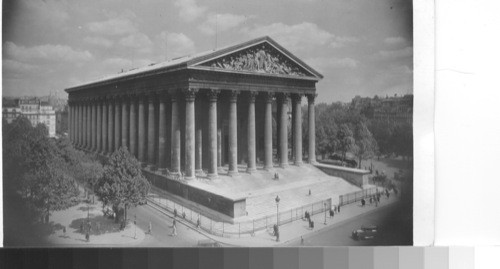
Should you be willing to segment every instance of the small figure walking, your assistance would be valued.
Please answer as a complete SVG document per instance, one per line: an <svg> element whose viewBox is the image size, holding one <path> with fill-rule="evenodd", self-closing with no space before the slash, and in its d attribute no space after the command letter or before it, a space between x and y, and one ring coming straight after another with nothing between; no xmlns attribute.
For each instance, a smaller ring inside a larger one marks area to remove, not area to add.
<svg viewBox="0 0 500 269"><path fill-rule="evenodd" d="M67 227L63 226L63 233L65 237L66 235L66 228Z"/></svg>
<svg viewBox="0 0 500 269"><path fill-rule="evenodd" d="M174 218L177 217L177 210L176 209L174 209ZM175 219L174 220L175 220Z"/></svg>
<svg viewBox="0 0 500 269"><path fill-rule="evenodd" d="M89 232L86 232L86 236L85 237L87 242L91 241L90 240L90 237Z"/></svg>
<svg viewBox="0 0 500 269"><path fill-rule="evenodd" d="M335 208L337 208L337 213L340 213L340 205L339 205Z"/></svg>
<svg viewBox="0 0 500 269"><path fill-rule="evenodd" d="M366 202L364 199L361 199L361 206L364 207Z"/></svg>
<svg viewBox="0 0 500 269"><path fill-rule="evenodd" d="M148 234L152 235L152 224L150 220L148 228Z"/></svg>
<svg viewBox="0 0 500 269"><path fill-rule="evenodd" d="M176 219L173 220L172 230L173 228L171 236L175 236L177 235L176 224Z"/></svg>
<svg viewBox="0 0 500 269"><path fill-rule="evenodd" d="M302 236L301 237L301 245L304 245L304 240Z"/></svg>
<svg viewBox="0 0 500 269"><path fill-rule="evenodd" d="M182 214L182 218L185 219L186 215L184 211Z"/></svg>
<svg viewBox="0 0 500 269"><path fill-rule="evenodd" d="M197 220L197 226L196 226L198 230L200 228L201 222L199 218Z"/></svg>
<svg viewBox="0 0 500 269"><path fill-rule="evenodd" d="M311 190L309 188L309 192L308 195L311 196Z"/></svg>

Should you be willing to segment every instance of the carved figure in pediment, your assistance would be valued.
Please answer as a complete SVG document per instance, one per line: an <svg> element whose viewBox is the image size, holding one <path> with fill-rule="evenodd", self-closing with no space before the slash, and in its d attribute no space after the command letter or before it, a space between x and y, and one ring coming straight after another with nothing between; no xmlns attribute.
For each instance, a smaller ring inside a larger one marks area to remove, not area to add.
<svg viewBox="0 0 500 269"><path fill-rule="evenodd" d="M300 67L294 64L276 51L268 46L263 45L261 46L248 49L244 51L238 52L228 56L208 62L207 65L216 68L239 71L248 71L273 74L278 74L302 76L307 76Z"/></svg>

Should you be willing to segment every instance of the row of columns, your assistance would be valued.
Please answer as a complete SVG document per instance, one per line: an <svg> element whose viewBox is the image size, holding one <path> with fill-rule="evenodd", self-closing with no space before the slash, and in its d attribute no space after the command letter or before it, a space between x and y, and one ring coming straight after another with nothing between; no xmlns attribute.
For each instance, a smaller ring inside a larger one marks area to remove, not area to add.
<svg viewBox="0 0 500 269"><path fill-rule="evenodd" d="M170 172L176 174L181 173L181 123L180 98L184 97L185 104L184 171L185 178L193 178L202 168L202 126L195 121L195 101L198 89L185 89L180 96L177 92L171 92L169 99L166 93L144 95L114 96L76 101L70 101L70 139L77 147L102 154L110 154L122 146L127 147L130 151L142 164L157 165L160 170L167 168L167 155L170 155ZM294 164L302 165L302 112L301 105L302 95L298 94L281 93L276 95L279 104L277 114L280 123L278 132L280 167L285 168L289 165L288 160L288 100L292 96L293 116L293 144ZM221 135L217 118L217 108L220 90L207 90L208 110L200 113L208 113L208 177L218 177L218 168L221 164ZM228 157L229 175L238 175L238 131L237 102L240 91L230 91L228 112L229 152ZM247 133L247 171L251 173L256 170L256 134L255 103L258 92L248 92ZM273 168L272 104L275 94L268 92L264 92L265 109L264 114L264 168L268 170ZM308 105L309 163L315 163L315 124L314 105L315 95L308 95ZM167 141L167 119L171 127L170 141ZM168 120L167 102L170 102L171 112ZM167 152L167 143L170 143L170 152ZM157 156L159 163L154 163ZM159 97L157 109L155 105Z"/></svg>

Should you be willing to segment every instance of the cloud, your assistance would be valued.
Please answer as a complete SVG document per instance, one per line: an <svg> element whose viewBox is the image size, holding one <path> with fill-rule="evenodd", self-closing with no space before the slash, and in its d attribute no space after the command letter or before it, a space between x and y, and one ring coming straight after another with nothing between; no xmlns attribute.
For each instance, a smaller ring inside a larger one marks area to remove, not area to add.
<svg viewBox="0 0 500 269"><path fill-rule="evenodd" d="M106 38L100 37L85 37L84 40L86 42L93 45L100 46L105 48L109 48L113 46L114 42L113 41Z"/></svg>
<svg viewBox="0 0 500 269"><path fill-rule="evenodd" d="M198 28L202 33L209 35L213 35L217 27L217 31L222 32L238 26L242 23L247 20L247 17L242 15L226 14L209 14L205 22L201 24Z"/></svg>
<svg viewBox="0 0 500 269"><path fill-rule="evenodd" d="M88 61L93 59L93 55L88 51L79 51L65 45L53 45L49 44L30 47L19 46L9 41L4 44L3 48L4 54L12 59L25 62L29 62L35 60L57 61L78 62L84 61Z"/></svg>
<svg viewBox="0 0 500 269"><path fill-rule="evenodd" d="M319 46L328 44L334 40L334 35L318 27L316 24L308 22L304 22L300 24L288 25L281 23L275 23L264 26L256 26L252 29L246 28L242 29L243 33L251 37L259 37L268 35L286 48L292 51L310 50Z"/></svg>
<svg viewBox="0 0 500 269"><path fill-rule="evenodd" d="M384 39L384 43L388 45L398 45L406 43L406 39L402 37L389 37Z"/></svg>
<svg viewBox="0 0 500 269"><path fill-rule="evenodd" d="M311 58L306 60L305 62L315 69L316 69L321 72L323 72L327 70L332 68L351 69L356 68L358 65L358 61L354 59L346 57L347 58L325 57L319 57L315 58Z"/></svg>
<svg viewBox="0 0 500 269"><path fill-rule="evenodd" d="M189 22L191 22L199 18L206 12L207 8L202 6L198 5L195 0L176 0L174 4L175 6L179 8L179 15L182 20Z"/></svg>
<svg viewBox="0 0 500 269"><path fill-rule="evenodd" d="M165 53L165 49L168 58L174 58L178 57L192 54L196 51L194 43L189 37L182 33L175 33L161 32L156 38L157 42L157 46L162 53L161 54Z"/></svg>
<svg viewBox="0 0 500 269"><path fill-rule="evenodd" d="M86 29L92 33L102 35L116 36L129 34L137 32L137 27L133 21L136 17L135 13L129 10L125 10L124 12L118 15L112 13L107 15L111 18L104 21L94 22L87 23Z"/></svg>
<svg viewBox="0 0 500 269"><path fill-rule="evenodd" d="M383 50L376 53L375 56L376 58L389 59L394 59L398 58L409 57L413 55L413 47L409 46L402 49L396 50Z"/></svg>
<svg viewBox="0 0 500 269"><path fill-rule="evenodd" d="M6 75L9 77L16 77L21 74L25 74L39 69L40 68L36 66L31 64L24 63L14 60L8 59L4 59L2 63L4 75Z"/></svg>
<svg viewBox="0 0 500 269"><path fill-rule="evenodd" d="M360 39L355 37L343 36L336 36L330 45L330 47L335 48L342 48L347 46L351 44L359 42Z"/></svg>
<svg viewBox="0 0 500 269"><path fill-rule="evenodd" d="M139 52L143 53L147 53L151 52L153 43L152 42L148 36L142 33L134 33L122 38L119 42L119 44L125 47L131 48L138 49Z"/></svg>
<svg viewBox="0 0 500 269"><path fill-rule="evenodd" d="M47 24L55 25L59 27L64 25L65 21L66 23L70 17L70 16L66 9L67 9L67 3L63 1L47 0L43 1L23 1L23 3L28 9L34 13L33 21L38 23L43 22Z"/></svg>

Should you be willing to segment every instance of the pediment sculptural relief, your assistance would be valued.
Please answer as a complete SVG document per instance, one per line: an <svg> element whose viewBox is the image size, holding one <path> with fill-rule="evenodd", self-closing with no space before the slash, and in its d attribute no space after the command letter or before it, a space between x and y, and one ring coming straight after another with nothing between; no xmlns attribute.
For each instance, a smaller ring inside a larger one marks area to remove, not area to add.
<svg viewBox="0 0 500 269"><path fill-rule="evenodd" d="M291 61L285 56L269 46L264 45L261 45L242 51L237 52L218 59L212 60L202 65L228 70L241 71L247 71L272 74L303 76L307 76L306 72L300 67Z"/></svg>

